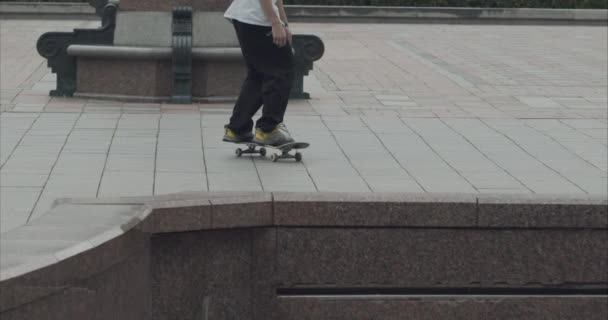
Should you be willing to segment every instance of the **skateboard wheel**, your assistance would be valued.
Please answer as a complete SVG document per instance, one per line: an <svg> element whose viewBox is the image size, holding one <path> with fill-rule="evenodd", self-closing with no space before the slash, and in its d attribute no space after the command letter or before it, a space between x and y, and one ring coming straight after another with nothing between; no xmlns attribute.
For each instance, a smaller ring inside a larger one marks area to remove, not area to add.
<svg viewBox="0 0 608 320"><path fill-rule="evenodd" d="M277 162L278 160L278 155L276 154L272 154L271 157L272 162Z"/></svg>
<svg viewBox="0 0 608 320"><path fill-rule="evenodd" d="M266 156L266 150L265 148L261 148L259 151L260 155L262 156Z"/></svg>
<svg viewBox="0 0 608 320"><path fill-rule="evenodd" d="M301 162L302 160L302 154L298 152L296 152L295 155L295 161L297 162Z"/></svg>
<svg viewBox="0 0 608 320"><path fill-rule="evenodd" d="M242 155L243 150L239 148L238 147L235 151L235 153L237 157L241 157Z"/></svg>

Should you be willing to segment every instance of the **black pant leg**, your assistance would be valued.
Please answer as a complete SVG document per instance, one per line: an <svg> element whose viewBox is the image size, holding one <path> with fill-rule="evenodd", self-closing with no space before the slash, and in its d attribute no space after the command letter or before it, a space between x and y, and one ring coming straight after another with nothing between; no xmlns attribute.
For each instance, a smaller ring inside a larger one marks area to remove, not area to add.
<svg viewBox="0 0 608 320"><path fill-rule="evenodd" d="M272 55L276 56L277 65L270 69L270 72L265 73L262 88L262 97L264 104L262 117L258 120L256 126L267 132L272 131L279 123L283 122L284 117L287 108L293 81L293 53L290 45L284 46L286 47L273 49Z"/></svg>
<svg viewBox="0 0 608 320"><path fill-rule="evenodd" d="M262 75L261 79L256 77L254 81L259 81L261 99L264 105L262 117L258 121L256 126L267 132L273 130L283 119L287 106L293 80L293 53L290 44L280 48L273 43L272 27L259 26L242 23L238 21L233 21L246 63L250 69ZM260 102L253 98L253 94L241 92L243 99L240 98L242 105L236 104L235 109L237 113L245 115L246 105L245 100ZM251 84L248 88L254 88Z"/></svg>
<svg viewBox="0 0 608 320"><path fill-rule="evenodd" d="M248 71L247 76L242 85L240 93L233 110L228 127L238 134L252 131L253 127L253 122L252 118L261 107L263 103L262 94L263 74L257 72L253 66L246 60ZM234 26L237 37L241 45L241 49L244 56L249 56L251 49L247 44L243 45L244 41L243 26L238 21L234 21Z"/></svg>
<svg viewBox="0 0 608 320"><path fill-rule="evenodd" d="M234 107L232 115L230 119L229 128L238 134L252 131L254 124L252 118L261 107L263 103L262 96L262 91L263 75L251 68L248 68L248 74L242 85L240 94Z"/></svg>

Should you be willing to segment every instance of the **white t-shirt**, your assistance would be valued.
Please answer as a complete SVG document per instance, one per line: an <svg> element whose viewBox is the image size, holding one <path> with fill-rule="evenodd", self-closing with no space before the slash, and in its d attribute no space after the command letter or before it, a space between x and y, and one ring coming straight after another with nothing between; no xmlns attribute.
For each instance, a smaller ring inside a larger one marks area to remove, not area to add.
<svg viewBox="0 0 608 320"><path fill-rule="evenodd" d="M265 15L259 0L234 0L230 6L225 13L224 17L229 19L233 19L245 23L264 26L271 26L270 22ZM276 4L277 0L274 0L273 4L273 8L278 17L280 18L279 12L278 8Z"/></svg>

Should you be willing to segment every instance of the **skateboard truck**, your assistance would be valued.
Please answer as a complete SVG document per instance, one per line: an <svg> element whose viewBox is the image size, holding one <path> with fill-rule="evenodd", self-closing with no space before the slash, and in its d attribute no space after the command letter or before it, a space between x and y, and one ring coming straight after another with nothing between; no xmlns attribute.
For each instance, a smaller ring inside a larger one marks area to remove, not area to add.
<svg viewBox="0 0 608 320"><path fill-rule="evenodd" d="M276 153L271 155L270 158L272 162L276 162L281 159L295 159L296 162L300 162L302 159L302 154L298 152L297 152L293 155L292 155L286 150L282 150L282 154L278 154Z"/></svg>
<svg viewBox="0 0 608 320"><path fill-rule="evenodd" d="M295 159L296 163L302 161L302 153L297 152L293 155L289 153L292 150L303 149L308 147L309 143L295 142L279 146L263 145L252 143L245 143L247 146L247 148L237 148L235 151L237 157L241 157L244 154L259 154L264 157L267 153L267 148L275 149L280 151L282 153L275 153L270 156L271 162L276 162L281 159Z"/></svg>
<svg viewBox="0 0 608 320"><path fill-rule="evenodd" d="M261 156L265 156L266 154L266 150L264 147L260 147L257 151L256 148L259 146L255 144L248 144L246 149L238 148L235 151L237 157L241 157L244 154L260 154Z"/></svg>

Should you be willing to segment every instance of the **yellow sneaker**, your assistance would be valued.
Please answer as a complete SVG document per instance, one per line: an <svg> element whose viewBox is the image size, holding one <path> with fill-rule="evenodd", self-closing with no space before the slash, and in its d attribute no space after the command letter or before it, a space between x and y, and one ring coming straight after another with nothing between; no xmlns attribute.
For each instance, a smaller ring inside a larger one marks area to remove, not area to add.
<svg viewBox="0 0 608 320"><path fill-rule="evenodd" d="M294 139L290 135L284 123L280 123L275 129L270 132L265 132L258 128L256 129L255 136L253 142L260 144L265 145L279 146L294 142Z"/></svg>
<svg viewBox="0 0 608 320"><path fill-rule="evenodd" d="M226 142L240 143L243 142L251 142L253 139L253 135L251 132L247 132L242 134L238 134L236 133L231 129L226 126L225 127L225 135L224 135L222 140Z"/></svg>

